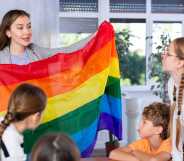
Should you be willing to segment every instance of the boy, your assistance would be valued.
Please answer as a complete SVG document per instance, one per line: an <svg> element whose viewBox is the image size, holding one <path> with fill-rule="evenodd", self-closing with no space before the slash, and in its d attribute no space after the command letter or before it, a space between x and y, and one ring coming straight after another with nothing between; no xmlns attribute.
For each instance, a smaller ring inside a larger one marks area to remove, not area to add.
<svg viewBox="0 0 184 161"><path fill-rule="evenodd" d="M122 147L114 150L110 153L110 159L112 159L122 161L167 161L171 159L171 141L169 137L168 139L169 133L169 128L168 128L170 116L170 108L168 105L161 103L156 102L144 108L143 114L142 115L142 119L138 131L141 138L141 139L134 142L130 144L126 147Z"/></svg>

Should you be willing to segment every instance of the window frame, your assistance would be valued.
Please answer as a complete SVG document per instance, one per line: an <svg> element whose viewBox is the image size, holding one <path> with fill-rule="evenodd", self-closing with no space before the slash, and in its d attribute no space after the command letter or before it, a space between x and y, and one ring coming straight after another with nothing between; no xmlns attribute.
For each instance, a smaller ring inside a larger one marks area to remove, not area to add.
<svg viewBox="0 0 184 161"><path fill-rule="evenodd" d="M114 13L110 12L110 0L98 0L98 11L96 12L82 12L78 11L64 12L59 11L59 15L58 17L59 19L64 18L98 18L98 25L99 25L105 20L111 21L109 20L112 19L136 19L138 20L145 19L146 29L146 45L145 49L146 57L146 84L144 85L138 85L126 86L122 87L124 92L125 91L141 91L145 90L146 91L150 89L150 84L148 76L148 58L152 51L152 32L153 24L155 21L168 22L180 22L182 25L182 35L180 36L184 36L184 13L157 13L152 13L151 10L151 4L152 6L151 0L146 0L146 12L144 13Z"/></svg>

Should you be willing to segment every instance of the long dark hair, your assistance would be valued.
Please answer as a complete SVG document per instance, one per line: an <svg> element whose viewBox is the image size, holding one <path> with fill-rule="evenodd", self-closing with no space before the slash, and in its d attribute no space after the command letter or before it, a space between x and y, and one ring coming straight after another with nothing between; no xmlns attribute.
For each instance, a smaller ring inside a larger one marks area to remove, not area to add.
<svg viewBox="0 0 184 161"><path fill-rule="evenodd" d="M11 26L16 19L21 16L26 16L30 18L30 16L26 11L22 10L11 10L7 12L4 16L1 23L0 28L0 50L2 50L7 46L10 44L10 38L8 38L7 34L6 36L6 31L10 29Z"/></svg>
<svg viewBox="0 0 184 161"><path fill-rule="evenodd" d="M3 121L0 124L0 138L1 138L5 130L12 122L16 122L24 120L27 117L33 114L38 112L42 112L45 108L47 100L47 96L46 95L42 89L36 86L29 84L28 84L25 83L20 85L15 89L10 97L8 105L8 109Z"/></svg>
<svg viewBox="0 0 184 161"><path fill-rule="evenodd" d="M44 136L43 135L34 146L31 155L31 161L79 161L80 159L79 151L74 143L67 135L63 134L59 133L61 134L48 134Z"/></svg>

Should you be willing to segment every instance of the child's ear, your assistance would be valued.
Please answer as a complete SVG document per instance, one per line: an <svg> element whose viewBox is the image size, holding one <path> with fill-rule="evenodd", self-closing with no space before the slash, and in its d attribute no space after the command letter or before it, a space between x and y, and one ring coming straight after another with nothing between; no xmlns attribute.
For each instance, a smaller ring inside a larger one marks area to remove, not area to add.
<svg viewBox="0 0 184 161"><path fill-rule="evenodd" d="M184 67L184 61L183 60L179 60L178 65L178 67L179 69Z"/></svg>
<svg viewBox="0 0 184 161"><path fill-rule="evenodd" d="M40 117L41 116L40 112L37 112L31 115L32 116L32 120L35 121L37 121Z"/></svg>
<svg viewBox="0 0 184 161"><path fill-rule="evenodd" d="M156 132L158 135L162 133L163 131L163 127L161 126L157 126L156 128Z"/></svg>

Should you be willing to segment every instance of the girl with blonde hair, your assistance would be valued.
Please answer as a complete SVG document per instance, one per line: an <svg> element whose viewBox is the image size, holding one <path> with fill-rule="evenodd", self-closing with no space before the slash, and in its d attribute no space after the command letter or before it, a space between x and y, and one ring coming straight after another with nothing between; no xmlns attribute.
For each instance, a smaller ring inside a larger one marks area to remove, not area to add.
<svg viewBox="0 0 184 161"><path fill-rule="evenodd" d="M167 72L169 73L171 77L169 81L168 86L169 90L168 90L172 105L171 114L172 114L171 119L171 128L172 148L172 160L175 161L183 161L183 151L184 131L184 99L183 101L184 95L184 37L180 37L182 38L177 38L171 42L167 50L163 53L162 57L162 61L163 71Z"/></svg>

